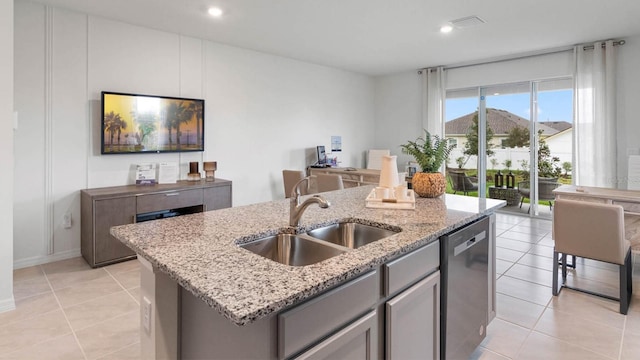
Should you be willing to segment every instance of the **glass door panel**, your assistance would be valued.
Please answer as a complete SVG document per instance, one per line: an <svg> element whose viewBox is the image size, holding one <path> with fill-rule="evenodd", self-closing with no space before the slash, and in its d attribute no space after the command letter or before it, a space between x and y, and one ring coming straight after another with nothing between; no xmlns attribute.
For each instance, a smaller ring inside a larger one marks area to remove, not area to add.
<svg viewBox="0 0 640 360"><path fill-rule="evenodd" d="M489 197L508 201L506 211L520 212L528 210L529 204L523 201L525 196L529 195L528 175L531 170L530 152L531 104L531 84L527 82L486 87L487 111L488 125L491 129L491 136L488 162L488 178L490 178Z"/></svg>
<svg viewBox="0 0 640 360"><path fill-rule="evenodd" d="M537 106L537 135L538 133L537 146L537 207L532 207L533 215L547 218L551 217L554 195L551 191L562 184L572 184L571 172L573 160L573 136L572 132L573 114L573 84L571 78L566 79L550 80L535 82L534 86Z"/></svg>
<svg viewBox="0 0 640 360"><path fill-rule="evenodd" d="M447 165L447 193L478 197L484 197L484 190L478 186L480 182L478 176L479 172L477 155L479 92L478 88L447 91L445 106L445 137L455 147L450 155Z"/></svg>
<svg viewBox="0 0 640 360"><path fill-rule="evenodd" d="M468 89L447 91L445 107L445 137L456 146L447 163L448 192L470 196L497 198L506 200L508 204L502 211L514 212L530 216L550 218L553 201L553 189L563 183L572 183L571 173L572 163L572 136L573 101L572 78L498 85ZM485 129L486 138L483 143L480 129ZM480 149L486 145L486 153L479 157ZM479 114L480 108L484 108L484 114Z"/></svg>

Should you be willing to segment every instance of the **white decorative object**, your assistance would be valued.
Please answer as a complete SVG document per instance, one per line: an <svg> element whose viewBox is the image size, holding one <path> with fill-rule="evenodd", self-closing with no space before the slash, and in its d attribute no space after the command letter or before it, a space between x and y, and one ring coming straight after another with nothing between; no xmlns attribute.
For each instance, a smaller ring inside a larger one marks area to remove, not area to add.
<svg viewBox="0 0 640 360"><path fill-rule="evenodd" d="M158 184L169 184L176 183L178 178L178 164L174 162L159 163L158 180Z"/></svg>
<svg viewBox="0 0 640 360"><path fill-rule="evenodd" d="M394 192L394 193L396 200L404 200L408 199L408 190L407 186L403 183L395 187Z"/></svg>
<svg viewBox="0 0 640 360"><path fill-rule="evenodd" d="M407 190L407 196L404 200L396 199L381 199L377 198L375 193L375 189L372 189L366 199L366 207L369 208L396 209L402 209L411 210L415 209L415 193L411 190Z"/></svg>
<svg viewBox="0 0 640 360"><path fill-rule="evenodd" d="M379 186L384 187L391 189L395 188L399 183L399 179L397 165L397 156L392 156L386 155L382 157L382 163L380 175L380 179Z"/></svg>
<svg viewBox="0 0 640 360"><path fill-rule="evenodd" d="M375 190L375 198L378 199L385 199L389 198L389 191L390 189L386 187L376 187Z"/></svg>

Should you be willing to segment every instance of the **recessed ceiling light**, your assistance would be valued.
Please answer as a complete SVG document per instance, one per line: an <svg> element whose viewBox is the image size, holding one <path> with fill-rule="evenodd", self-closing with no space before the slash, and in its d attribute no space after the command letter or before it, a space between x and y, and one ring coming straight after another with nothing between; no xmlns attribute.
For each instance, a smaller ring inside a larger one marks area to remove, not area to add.
<svg viewBox="0 0 640 360"><path fill-rule="evenodd" d="M216 7L212 7L208 9L208 13L212 16L214 17L218 17L222 16L223 13L222 9Z"/></svg>
<svg viewBox="0 0 640 360"><path fill-rule="evenodd" d="M450 33L453 29L453 27L451 25L447 24L448 25L444 25L440 28L440 32L443 33Z"/></svg>

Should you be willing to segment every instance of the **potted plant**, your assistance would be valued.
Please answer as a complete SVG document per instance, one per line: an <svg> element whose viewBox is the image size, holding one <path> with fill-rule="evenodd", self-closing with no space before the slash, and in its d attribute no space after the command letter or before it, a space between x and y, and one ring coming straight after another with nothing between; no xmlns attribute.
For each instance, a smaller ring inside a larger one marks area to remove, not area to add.
<svg viewBox="0 0 640 360"><path fill-rule="evenodd" d="M405 144L401 145L402 153L413 156L422 169L422 172L417 172L412 179L412 187L415 193L422 197L436 197L442 195L446 189L446 184L444 176L440 171L441 166L448 158L450 153L455 145L449 145L446 139L442 139L437 135L432 135L425 129L425 138L420 137L414 141L409 141Z"/></svg>

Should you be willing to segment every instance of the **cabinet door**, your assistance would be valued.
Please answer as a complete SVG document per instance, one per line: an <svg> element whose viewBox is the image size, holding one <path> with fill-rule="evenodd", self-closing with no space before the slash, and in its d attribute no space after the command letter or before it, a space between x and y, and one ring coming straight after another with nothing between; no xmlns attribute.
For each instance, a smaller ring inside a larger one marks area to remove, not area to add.
<svg viewBox="0 0 640 360"><path fill-rule="evenodd" d="M375 310L360 318L353 323L297 357L295 359L363 359L370 360L377 359L378 338L377 337L377 313Z"/></svg>
<svg viewBox="0 0 640 360"><path fill-rule="evenodd" d="M109 231L112 226L128 224L133 223L136 213L136 198L132 196L131 197L97 200L94 203L94 230L95 234L94 241L94 257L96 265L105 262L135 255L134 252L112 236Z"/></svg>
<svg viewBox="0 0 640 360"><path fill-rule="evenodd" d="M386 359L440 359L439 347L440 325L440 272L438 271L401 293L386 303Z"/></svg>
<svg viewBox="0 0 640 360"><path fill-rule="evenodd" d="M215 210L219 209L228 208L232 206L232 198L231 185L227 186L221 186L206 188L203 189L205 211Z"/></svg>

